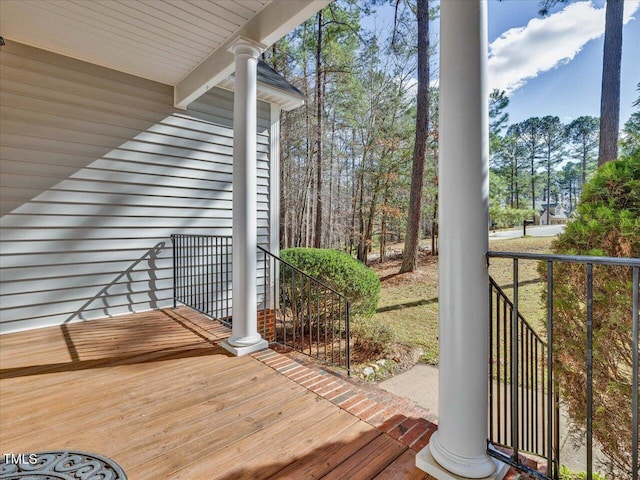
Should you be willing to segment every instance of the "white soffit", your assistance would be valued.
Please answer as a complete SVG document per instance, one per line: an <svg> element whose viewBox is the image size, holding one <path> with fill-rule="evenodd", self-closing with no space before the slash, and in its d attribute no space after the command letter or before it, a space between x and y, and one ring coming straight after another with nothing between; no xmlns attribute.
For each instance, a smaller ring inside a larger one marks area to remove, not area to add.
<svg viewBox="0 0 640 480"><path fill-rule="evenodd" d="M233 55L226 50L233 39L241 35L269 46L332 1L330 0L46 0L0 0L0 34L8 41L18 42L166 84L175 86L175 105L183 108L233 72Z"/></svg>
<svg viewBox="0 0 640 480"><path fill-rule="evenodd" d="M257 99L269 103L277 105L285 111L289 111L304 105L305 98L301 96L289 93L266 84L258 82L257 87ZM231 76L220 81L217 86L225 90L234 91L235 87L235 80L233 76Z"/></svg>

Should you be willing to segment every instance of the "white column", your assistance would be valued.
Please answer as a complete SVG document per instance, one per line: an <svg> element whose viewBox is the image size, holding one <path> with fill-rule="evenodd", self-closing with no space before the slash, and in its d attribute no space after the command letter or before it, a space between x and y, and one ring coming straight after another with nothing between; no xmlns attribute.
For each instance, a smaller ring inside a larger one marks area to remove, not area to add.
<svg viewBox="0 0 640 480"><path fill-rule="evenodd" d="M233 169L233 220L232 224L233 248L233 271L232 294L233 303L232 334L223 344L224 348L236 355L242 355L266 348L268 344L257 331L257 169L256 165L257 103L257 57L265 47L258 43L241 37L231 44L229 49L235 56L235 65Z"/></svg>
<svg viewBox="0 0 640 480"><path fill-rule="evenodd" d="M440 19L440 102L439 219L440 244L439 257L439 413L438 431L431 437L430 444L416 456L416 465L439 480L466 478L501 478L504 474L493 459L486 454L488 431L488 272L485 254L488 248L488 97L486 75L487 49L486 0L448 0L441 2Z"/></svg>
<svg viewBox="0 0 640 480"><path fill-rule="evenodd" d="M271 120L270 131L270 187L269 191L270 213L270 230L269 251L278 257L280 253L280 141L280 122L281 106L272 103L270 115ZM279 265L274 261L270 261L270 275L268 288L271 295L269 299L268 308L277 308L277 302L276 301L279 297L279 284L277 280L279 277Z"/></svg>

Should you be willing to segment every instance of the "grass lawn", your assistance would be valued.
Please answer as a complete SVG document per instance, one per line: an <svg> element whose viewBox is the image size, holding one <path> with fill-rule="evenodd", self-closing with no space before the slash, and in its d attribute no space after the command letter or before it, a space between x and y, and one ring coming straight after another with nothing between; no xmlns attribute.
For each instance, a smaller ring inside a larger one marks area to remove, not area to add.
<svg viewBox="0 0 640 480"><path fill-rule="evenodd" d="M382 285L380 300L375 318L393 329L397 341L422 350L420 361L431 364L437 364L438 356L438 258L423 255L418 272L399 275L400 258L372 266L380 276ZM544 284L540 280L536 262L528 261L519 261L519 276L520 290L519 309L527 320L536 328L542 328L545 311L540 299ZM527 238L491 240L490 249L494 251L549 252L553 237L525 237ZM490 259L490 273L507 294L512 296L512 261L508 259Z"/></svg>

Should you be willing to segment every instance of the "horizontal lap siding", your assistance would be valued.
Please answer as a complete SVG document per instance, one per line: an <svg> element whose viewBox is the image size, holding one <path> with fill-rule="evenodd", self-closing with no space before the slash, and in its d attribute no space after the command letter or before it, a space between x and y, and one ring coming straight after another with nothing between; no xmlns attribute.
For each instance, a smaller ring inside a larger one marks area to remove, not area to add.
<svg viewBox="0 0 640 480"><path fill-rule="evenodd" d="M0 210L0 332L10 331L164 307L172 304L171 233L231 235L232 213L232 128L233 94L216 88L192 104L187 111L172 109L173 92L171 87L10 42L0 50ZM258 104L258 238L260 245L269 245L269 104Z"/></svg>

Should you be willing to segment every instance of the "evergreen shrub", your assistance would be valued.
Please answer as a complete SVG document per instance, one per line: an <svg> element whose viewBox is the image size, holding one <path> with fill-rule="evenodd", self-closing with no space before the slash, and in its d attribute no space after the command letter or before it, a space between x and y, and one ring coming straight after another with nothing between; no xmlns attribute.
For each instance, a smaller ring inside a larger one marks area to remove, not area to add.
<svg viewBox="0 0 640 480"><path fill-rule="evenodd" d="M346 297L350 301L352 317L357 316L371 317L375 313L380 295L380 281L375 272L346 253L337 250L327 249L303 248L283 249L280 254L281 258L309 275L318 279Z"/></svg>
<svg viewBox="0 0 640 480"><path fill-rule="evenodd" d="M608 478L627 478L631 469L632 339L632 272L630 267L612 267L595 265L593 279L593 381L594 401L593 434L607 460ZM552 245L553 252L560 254L640 258L640 157L636 155L604 164L585 185L582 197L577 208L577 217L567 225L566 230ZM554 368L566 407L576 428L584 430L586 423L586 370L585 363L586 341L586 269L584 265L558 262L554 266ZM540 265L540 273L546 275L546 265Z"/></svg>

